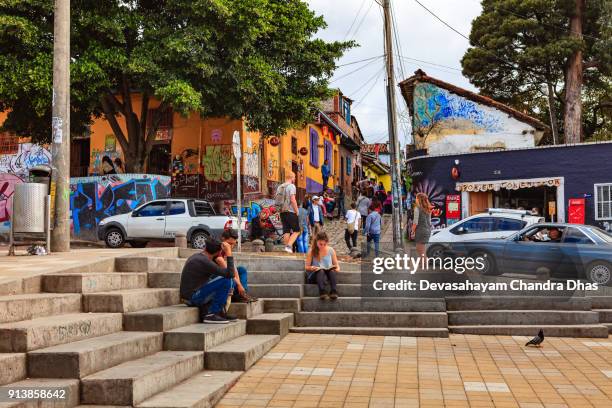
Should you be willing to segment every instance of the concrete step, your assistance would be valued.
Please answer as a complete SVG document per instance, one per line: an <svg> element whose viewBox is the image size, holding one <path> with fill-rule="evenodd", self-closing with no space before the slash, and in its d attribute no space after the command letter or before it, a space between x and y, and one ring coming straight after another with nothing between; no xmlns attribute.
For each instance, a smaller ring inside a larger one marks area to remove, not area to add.
<svg viewBox="0 0 612 408"><path fill-rule="evenodd" d="M450 333L461 334L486 335L525 336L525 343L531 338L537 335L538 332L541 328L544 332L545 337L566 337L601 338L608 338L608 328L603 325L591 324L578 324L574 325L474 325L448 326Z"/></svg>
<svg viewBox="0 0 612 408"><path fill-rule="evenodd" d="M181 351L206 351L218 345L231 340L237 337L245 335L247 325L245 320L240 320L226 324L209 324L199 323L177 328L164 333L164 350Z"/></svg>
<svg viewBox="0 0 612 408"><path fill-rule="evenodd" d="M264 301L264 313L298 313L301 309L301 299L277 298L265 298Z"/></svg>
<svg viewBox="0 0 612 408"><path fill-rule="evenodd" d="M7 353L5 354L0 354L0 386L25 379L27 374L26 365L26 353Z"/></svg>
<svg viewBox="0 0 612 408"><path fill-rule="evenodd" d="M294 324L294 313L263 313L247 321L247 334L273 334L280 335L281 338L287 335L290 329Z"/></svg>
<svg viewBox="0 0 612 408"><path fill-rule="evenodd" d="M498 297L446 297L446 304L447 310L452 311L475 310L491 310L495 309L510 310L566 310L587 311L591 311L591 299L584 297L564 298L529 296L517 296L507 297L502 296Z"/></svg>
<svg viewBox="0 0 612 408"><path fill-rule="evenodd" d="M247 255L238 255L235 257L236 265L238 265L246 267L248 271L280 271L284 272L295 271L304 271L304 258L297 258L282 256L264 256L258 257L251 254Z"/></svg>
<svg viewBox="0 0 612 408"><path fill-rule="evenodd" d="M305 283L305 272L303 271L288 272L270 271L252 271L248 270L248 279L249 285L258 284L301 284Z"/></svg>
<svg viewBox="0 0 612 408"><path fill-rule="evenodd" d="M209 408L215 406L223 396L238 380L243 373L240 371L218 371L206 370L199 373L170 389L160 393L141 403L136 406L138 408Z"/></svg>
<svg viewBox="0 0 612 408"><path fill-rule="evenodd" d="M0 407L5 408L32 408L36 407L45 408L71 408L79 405L79 381L75 379L26 379L24 380L12 383L4 388L19 389L45 390L47 392L52 392L55 397L57 392L58 398L53 398L53 401L39 399L21 400L13 402L0 402ZM3 394L6 395L4 390Z"/></svg>
<svg viewBox="0 0 612 408"><path fill-rule="evenodd" d="M126 313L153 308L178 304L180 300L178 289L132 289L126 290L88 294L83 295L83 307L85 311L92 312L117 312Z"/></svg>
<svg viewBox="0 0 612 408"><path fill-rule="evenodd" d="M321 327L294 327L289 331L293 333L316 334L327 334L352 335L385 336L416 337L439 337L446 338L450 335L448 329L444 328L407 328L385 327Z"/></svg>
<svg viewBox="0 0 612 408"><path fill-rule="evenodd" d="M180 286L181 272L149 272L148 275L148 286L152 288L179 288Z"/></svg>
<svg viewBox="0 0 612 408"><path fill-rule="evenodd" d="M405 327L434 328L447 328L447 317L446 313L440 312L334 312L301 312L296 314L296 326L303 327L307 326L312 327L386 327L401 328Z"/></svg>
<svg viewBox="0 0 612 408"><path fill-rule="evenodd" d="M593 309L593 313L594 312L598 313L600 323L612 323L612 309Z"/></svg>
<svg viewBox="0 0 612 408"><path fill-rule="evenodd" d="M129 289L147 288L147 273L120 273L110 272L108 273L63 273L47 275L43 276L43 291L55 293L90 293Z"/></svg>
<svg viewBox="0 0 612 408"><path fill-rule="evenodd" d="M308 312L310 311L317 312L345 311L350 312L445 312L445 304L444 299L428 298L398 298L350 297L341 297L335 300L322 300L318 297L314 298L302 298L302 310Z"/></svg>
<svg viewBox="0 0 612 408"><path fill-rule="evenodd" d="M186 260L183 258L170 258L151 256L149 257L123 257L115 259L115 270L119 272L181 272Z"/></svg>
<svg viewBox="0 0 612 408"><path fill-rule="evenodd" d="M87 313L78 313L45 317L12 323L0 324L0 352L25 352L60 344L64 344L120 331L122 327L122 315L117 313L103 313L99 314Z"/></svg>
<svg viewBox="0 0 612 408"><path fill-rule="evenodd" d="M246 320L263 313L264 311L264 300L262 299L256 300L258 301L247 303L236 303L232 302L228 311L228 313L237 316L238 319L242 319Z"/></svg>
<svg viewBox="0 0 612 408"><path fill-rule="evenodd" d="M595 324L599 324L599 317L597 313L588 311L574 311L528 310L481 310L479 311L448 311L448 318L449 326L478 325L574 325Z"/></svg>
<svg viewBox="0 0 612 408"><path fill-rule="evenodd" d="M611 335L612 333L612 323L600 323L604 326L608 328L608 331Z"/></svg>
<svg viewBox="0 0 612 408"><path fill-rule="evenodd" d="M362 296L362 286L359 284L337 284L337 291L341 297L358 297ZM305 284L304 287L304 297L319 297L319 290L317 284Z"/></svg>
<svg viewBox="0 0 612 408"><path fill-rule="evenodd" d="M224 343L207 351L206 354L206 368L214 370L235 371L246 371L281 340L279 335L245 335Z"/></svg>
<svg viewBox="0 0 612 408"><path fill-rule="evenodd" d="M103 336L47 348L28 353L28 373L30 377L39 378L81 378L109 368L127 361L138 359L162 350L163 333L141 332L118 332Z"/></svg>
<svg viewBox="0 0 612 408"><path fill-rule="evenodd" d="M34 294L29 294L2 296L0 298L0 323L4 323L25 320L47 316L72 313L77 313L81 311L81 294L56 294L36 293Z"/></svg>
<svg viewBox="0 0 612 408"><path fill-rule="evenodd" d="M166 390L186 379L203 370L204 352L193 352L163 351L140 359L126 362L86 377L81 380L81 394L83 403L99 405L136 405L156 394Z"/></svg>
<svg viewBox="0 0 612 408"><path fill-rule="evenodd" d="M184 305L174 305L157 308L148 309L123 314L123 322L124 330L129 331L151 331L162 332L199 322L199 312L197 308Z"/></svg>
<svg viewBox="0 0 612 408"><path fill-rule="evenodd" d="M260 298L299 298L303 296L303 284L249 284L249 293Z"/></svg>
<svg viewBox="0 0 612 408"><path fill-rule="evenodd" d="M591 296L589 297L591 300L593 309L612 309L612 296Z"/></svg>

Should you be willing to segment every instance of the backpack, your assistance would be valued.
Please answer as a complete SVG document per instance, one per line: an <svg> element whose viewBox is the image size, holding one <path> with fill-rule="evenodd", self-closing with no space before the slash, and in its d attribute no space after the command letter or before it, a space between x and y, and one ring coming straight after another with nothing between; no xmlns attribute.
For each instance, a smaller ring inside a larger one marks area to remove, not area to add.
<svg viewBox="0 0 612 408"><path fill-rule="evenodd" d="M287 208L287 202L286 191L288 184L284 183L279 186L278 187L274 198L275 202L275 206L282 212Z"/></svg>

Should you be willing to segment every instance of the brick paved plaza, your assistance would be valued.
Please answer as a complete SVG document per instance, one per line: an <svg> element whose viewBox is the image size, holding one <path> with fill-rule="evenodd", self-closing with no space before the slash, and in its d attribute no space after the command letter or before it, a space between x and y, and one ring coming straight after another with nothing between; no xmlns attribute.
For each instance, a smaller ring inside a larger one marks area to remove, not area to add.
<svg viewBox="0 0 612 408"><path fill-rule="evenodd" d="M218 408L241 407L513 407L533 408L588 407L612 407L612 338L605 339L547 338L542 348L524 348L528 337L453 335L448 338L432 338L299 334L289 334L262 359L248 371L218 404Z"/></svg>

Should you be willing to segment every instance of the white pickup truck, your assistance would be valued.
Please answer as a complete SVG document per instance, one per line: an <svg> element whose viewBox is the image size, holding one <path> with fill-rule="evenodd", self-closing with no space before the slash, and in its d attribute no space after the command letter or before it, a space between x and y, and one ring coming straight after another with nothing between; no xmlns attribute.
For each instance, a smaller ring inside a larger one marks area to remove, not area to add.
<svg viewBox="0 0 612 408"><path fill-rule="evenodd" d="M99 222L97 234L99 239L104 241L109 248L120 248L127 242L133 247L140 248L146 246L149 241L172 241L177 233L184 233L193 248L203 249L206 241L209 237L219 238L223 231L230 228L238 230L238 218L217 214L210 203L206 201L193 199L171 199L159 199L144 204L138 207L131 212L105 218ZM243 220L241 231L244 237L246 233L246 220Z"/></svg>

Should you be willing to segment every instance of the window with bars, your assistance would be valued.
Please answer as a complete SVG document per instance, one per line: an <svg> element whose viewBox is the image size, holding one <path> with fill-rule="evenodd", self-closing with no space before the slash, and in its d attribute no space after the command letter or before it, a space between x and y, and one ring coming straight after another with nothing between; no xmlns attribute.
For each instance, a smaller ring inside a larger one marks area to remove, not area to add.
<svg viewBox="0 0 612 408"><path fill-rule="evenodd" d="M605 184L595 184L595 220L608 220L612 219L612 183Z"/></svg>
<svg viewBox="0 0 612 408"><path fill-rule="evenodd" d="M154 120L159 114L159 123L157 128L155 140L158 141L162 141L171 140L172 136L173 122L173 111L170 107L160 111L159 107L154 109L149 109L147 117L147 128L153 127Z"/></svg>
<svg viewBox="0 0 612 408"><path fill-rule="evenodd" d="M315 167L319 167L319 150L318 146L319 136L315 129L311 128L310 131L310 164Z"/></svg>
<svg viewBox="0 0 612 408"><path fill-rule="evenodd" d="M298 153L298 142L296 137L292 137L291 142L291 148L292 154L297 155Z"/></svg>
<svg viewBox="0 0 612 408"><path fill-rule="evenodd" d="M0 154L17 154L19 147L18 140L18 136L13 133L7 132L0 132Z"/></svg>

